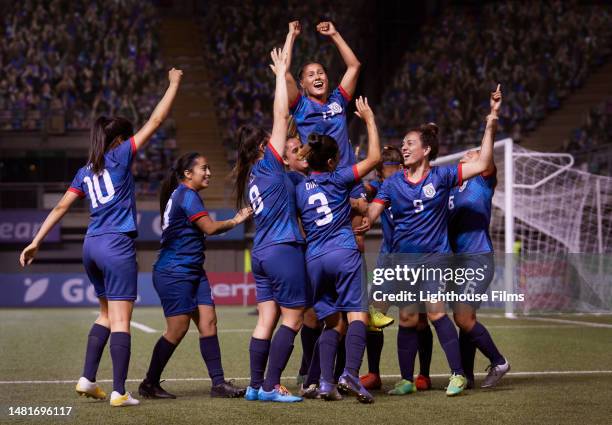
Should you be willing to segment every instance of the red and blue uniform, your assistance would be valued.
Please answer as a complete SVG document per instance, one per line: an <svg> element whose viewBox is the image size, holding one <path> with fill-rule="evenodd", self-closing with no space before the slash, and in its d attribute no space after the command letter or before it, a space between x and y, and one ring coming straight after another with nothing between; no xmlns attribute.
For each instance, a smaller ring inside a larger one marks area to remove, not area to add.
<svg viewBox="0 0 612 425"><path fill-rule="evenodd" d="M88 200L90 209L90 219L83 247L83 261L86 271L98 297L105 297L110 300L135 300L137 296L137 267L134 240L137 234L137 227L134 182L131 167L136 150L135 142L133 137L104 154L104 170L98 174L93 173L90 165L80 168L70 186L69 190Z"/></svg>
<svg viewBox="0 0 612 425"><path fill-rule="evenodd" d="M252 268L256 283L256 297L258 302L274 300L280 305L286 307L304 306L308 302L306 292L306 274L304 260L304 240L299 228L295 203L295 185L285 171L282 158L270 143L265 149L263 158L256 162L252 168L247 188L249 201L253 211L256 230L252 251Z"/></svg>
<svg viewBox="0 0 612 425"><path fill-rule="evenodd" d="M356 160L348 134L346 110L352 97L339 85L330 95L325 103L321 103L301 94L290 107L290 111L296 122L298 132L303 143L307 143L309 134L314 133L331 136L337 143L339 151L339 159L338 168L349 167L355 164ZM365 198L365 191L364 186L360 183L354 186L349 196L353 199Z"/></svg>
<svg viewBox="0 0 612 425"><path fill-rule="evenodd" d="M306 256L308 276L313 290L315 312L318 318L322 319L338 311L367 311L367 301L365 285L361 278L362 261L351 226L349 193L359 179L355 165L348 167L340 168L333 172L312 173L296 186L296 197L307 242Z"/></svg>
<svg viewBox="0 0 612 425"><path fill-rule="evenodd" d="M203 265L205 258L205 235L198 227L196 221L208 214L203 202L198 193L184 184L180 184L170 196L163 215L161 247L157 260L153 267L153 283L162 303L163 310L166 317L189 313L197 309L198 305L214 305L211 289Z"/></svg>

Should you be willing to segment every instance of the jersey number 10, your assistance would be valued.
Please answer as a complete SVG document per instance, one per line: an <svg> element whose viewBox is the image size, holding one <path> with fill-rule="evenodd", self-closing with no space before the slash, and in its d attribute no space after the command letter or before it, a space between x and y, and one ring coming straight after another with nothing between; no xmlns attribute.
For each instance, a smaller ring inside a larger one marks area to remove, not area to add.
<svg viewBox="0 0 612 425"><path fill-rule="evenodd" d="M109 172L105 169L102 174L107 193L107 195L103 195L100 185L99 179L100 175L93 175L93 179L86 175L83 180L86 183L93 208L98 208L98 202L101 204L106 204L114 198L115 190Z"/></svg>

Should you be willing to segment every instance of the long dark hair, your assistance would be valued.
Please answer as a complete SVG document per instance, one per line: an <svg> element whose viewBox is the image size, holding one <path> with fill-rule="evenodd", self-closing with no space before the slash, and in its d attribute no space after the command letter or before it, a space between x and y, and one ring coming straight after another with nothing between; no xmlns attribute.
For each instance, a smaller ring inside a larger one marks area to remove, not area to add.
<svg viewBox="0 0 612 425"><path fill-rule="evenodd" d="M415 132L420 135L421 142L424 147L430 147L430 152L428 156L428 160L431 161L435 160L437 157L439 149L439 130L438 126L434 123L430 122L431 123L423 124L417 128L412 129L407 133Z"/></svg>
<svg viewBox="0 0 612 425"><path fill-rule="evenodd" d="M177 187L180 181L184 180L186 170L192 170L197 159L203 155L197 152L188 152L179 157L175 162L171 169L167 173L162 183L160 191L160 213L162 217L162 225L163 223L163 218L165 207L173 192Z"/></svg>
<svg viewBox="0 0 612 425"><path fill-rule="evenodd" d="M133 126L131 122L125 118L116 116L111 117L99 116L94 123L91 129L90 142L90 149L88 163L91 167L92 173L97 174L102 172L105 166L104 156L107 151L113 147L114 142L126 140L134 134Z"/></svg>
<svg viewBox="0 0 612 425"><path fill-rule="evenodd" d="M338 146L336 140L330 136L312 133L308 136L308 144L300 150L299 156L306 159L311 170L321 172L329 171L328 159L335 159L338 153Z"/></svg>
<svg viewBox="0 0 612 425"><path fill-rule="evenodd" d="M258 127L250 125L244 125L239 128L238 133L239 144L238 149L238 158L233 173L236 179L236 184L235 188L236 194L236 206L239 210L245 203L244 197L247 183L251 168L254 163L260 155L260 146L267 143L268 135L264 130Z"/></svg>

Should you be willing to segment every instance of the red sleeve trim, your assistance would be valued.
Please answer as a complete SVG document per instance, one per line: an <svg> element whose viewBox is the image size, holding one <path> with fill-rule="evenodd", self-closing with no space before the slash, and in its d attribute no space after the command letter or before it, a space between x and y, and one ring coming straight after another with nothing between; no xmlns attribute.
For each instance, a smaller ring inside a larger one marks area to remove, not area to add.
<svg viewBox="0 0 612 425"><path fill-rule="evenodd" d="M356 164L352 166L353 173L355 181L355 182L359 182L360 180L359 174L357 169L357 165Z"/></svg>
<svg viewBox="0 0 612 425"><path fill-rule="evenodd" d="M131 145L132 154L135 154L137 150L137 148L134 137L133 136L129 138Z"/></svg>
<svg viewBox="0 0 612 425"><path fill-rule="evenodd" d="M71 187L67 190L74 193L80 197L82 198L85 197L85 193L77 188Z"/></svg>
<svg viewBox="0 0 612 425"><path fill-rule="evenodd" d="M268 146L273 154L280 163L284 166L284 162L283 162L282 158L275 149L273 145L270 143L268 143Z"/></svg>
<svg viewBox="0 0 612 425"><path fill-rule="evenodd" d="M300 100L302 96L303 95L299 94L298 95L294 101L289 105L289 109L294 109L298 105Z"/></svg>
<svg viewBox="0 0 612 425"><path fill-rule="evenodd" d="M347 102L350 102L352 98L340 84L338 87L339 91L343 97L344 97Z"/></svg>
<svg viewBox="0 0 612 425"><path fill-rule="evenodd" d="M458 167L458 182L457 186L461 186L463 183L463 178L462 163L459 163L457 169Z"/></svg>
<svg viewBox="0 0 612 425"><path fill-rule="evenodd" d="M386 205L386 202L383 200L376 198L371 202L380 204L384 206Z"/></svg>
<svg viewBox="0 0 612 425"><path fill-rule="evenodd" d="M206 211L202 211L202 212L197 213L189 217L189 221L192 222L193 222L204 216L208 216L210 214Z"/></svg>

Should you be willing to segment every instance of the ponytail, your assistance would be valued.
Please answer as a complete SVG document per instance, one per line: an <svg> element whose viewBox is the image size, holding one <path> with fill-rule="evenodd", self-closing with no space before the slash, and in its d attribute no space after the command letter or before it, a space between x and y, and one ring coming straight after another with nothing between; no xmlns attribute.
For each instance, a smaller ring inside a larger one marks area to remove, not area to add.
<svg viewBox="0 0 612 425"><path fill-rule="evenodd" d="M315 171L324 172L329 170L328 159L335 159L338 153L338 146L336 141L331 137L327 135L322 135L315 133L311 133L308 137L308 144L301 148L298 154L298 158L302 159L306 159L310 168Z"/></svg>
<svg viewBox="0 0 612 425"><path fill-rule="evenodd" d="M235 190L236 192L236 208L239 209L243 207L245 203L245 193L248 179L252 166L260 155L260 145L266 144L268 137L267 133L260 128L249 125L244 125L239 128L238 133L238 158L234 169L232 173L236 180Z"/></svg>
<svg viewBox="0 0 612 425"><path fill-rule="evenodd" d="M120 142L126 140L134 134L132 123L127 119L120 117L109 117L101 116L96 119L91 129L90 138L90 150L88 160L88 164L94 174L99 174L105 169L105 160L104 156L108 150L114 146L115 142Z"/></svg>
<svg viewBox="0 0 612 425"><path fill-rule="evenodd" d="M173 192L178 186L179 182L185 178L185 171L192 170L193 167L197 158L202 156L197 152L190 152L183 155L177 159L172 167L166 175L161 185L160 194L160 212L163 226L164 211L169 200Z"/></svg>
<svg viewBox="0 0 612 425"><path fill-rule="evenodd" d="M415 132L419 134L423 147L430 147L430 152L428 155L428 160L431 161L435 160L437 157L439 149L439 128L435 123L431 122L430 123L424 124L417 128L411 130L407 133Z"/></svg>

